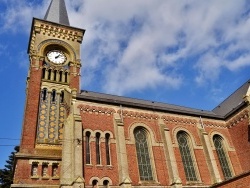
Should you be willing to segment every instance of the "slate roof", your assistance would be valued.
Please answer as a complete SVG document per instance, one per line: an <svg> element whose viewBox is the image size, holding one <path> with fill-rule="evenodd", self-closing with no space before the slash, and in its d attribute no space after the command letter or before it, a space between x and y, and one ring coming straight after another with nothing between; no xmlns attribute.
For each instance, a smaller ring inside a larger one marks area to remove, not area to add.
<svg viewBox="0 0 250 188"><path fill-rule="evenodd" d="M232 112L236 110L241 106L245 104L245 102L243 98L248 92L250 84L250 80L249 80L246 82L239 88L227 98L225 100L212 110L215 113L222 116L227 116Z"/></svg>
<svg viewBox="0 0 250 188"><path fill-rule="evenodd" d="M51 2L45 15L44 20L51 21L49 22L54 22L60 24L69 26L70 25L66 8L65 1L63 0L51 0Z"/></svg>
<svg viewBox="0 0 250 188"><path fill-rule="evenodd" d="M110 104L119 106L121 105L125 107L131 107L135 108L146 109L154 111L167 112L177 114L190 115L198 117L205 117L217 119L224 119L236 110L245 105L244 98L242 97L246 95L250 85L250 81L248 81L220 104L216 108L211 111L209 111L198 109L191 108L175 105L144 100L107 94L100 93L89 91L83 90L80 94L76 95L78 100L82 100L100 103Z"/></svg>
<svg viewBox="0 0 250 188"><path fill-rule="evenodd" d="M89 91L84 90L79 94L77 95L77 99L80 100L90 101L93 102L110 104L119 106L121 105L125 107L131 107L150 110L154 111L169 112L179 114L193 115L197 116L208 117L219 119L221 119L224 117L217 116L214 112L210 111L196 109L180 106L169 104L156 102L132 98L113 95L100 93Z"/></svg>

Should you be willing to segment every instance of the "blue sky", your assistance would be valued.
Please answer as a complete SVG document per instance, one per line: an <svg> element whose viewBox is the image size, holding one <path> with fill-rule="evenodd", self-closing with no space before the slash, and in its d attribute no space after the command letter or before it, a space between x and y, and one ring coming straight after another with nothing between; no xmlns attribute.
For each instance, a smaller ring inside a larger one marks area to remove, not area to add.
<svg viewBox="0 0 250 188"><path fill-rule="evenodd" d="M185 1L179 0L139 0L128 3L127 0L66 0L70 22L72 26L86 29L81 51L82 65L82 89L168 103L200 109L211 110L250 78L250 5L248 1L240 0L212 0L208 1L192 0ZM0 0L0 55L1 59L0 74L2 89L0 93L1 118L0 133L0 168L4 167L5 161L15 145L19 145L25 99L26 78L29 64L27 52L28 41L32 17L43 18L51 0L24 0L20 1L12 0Z"/></svg>

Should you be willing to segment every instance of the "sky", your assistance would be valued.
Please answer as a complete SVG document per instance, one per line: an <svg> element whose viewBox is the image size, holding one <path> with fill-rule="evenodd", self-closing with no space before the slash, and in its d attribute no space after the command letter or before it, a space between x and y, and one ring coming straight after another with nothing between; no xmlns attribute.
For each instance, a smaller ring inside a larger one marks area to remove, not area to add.
<svg viewBox="0 0 250 188"><path fill-rule="evenodd" d="M250 3L246 0L212 0L208 1L202 0L138 0L134 1L120 0L65 0L71 26L82 28L86 30L81 48L82 75L81 82L81 89L167 103L199 109L210 110L214 108L250 78ZM29 66L29 58L27 52L32 17L43 18L51 0L0 0L0 77L2 88L0 95L1 118L0 125L0 168L4 167L5 162L15 145L19 145L22 125L25 101L26 78Z"/></svg>

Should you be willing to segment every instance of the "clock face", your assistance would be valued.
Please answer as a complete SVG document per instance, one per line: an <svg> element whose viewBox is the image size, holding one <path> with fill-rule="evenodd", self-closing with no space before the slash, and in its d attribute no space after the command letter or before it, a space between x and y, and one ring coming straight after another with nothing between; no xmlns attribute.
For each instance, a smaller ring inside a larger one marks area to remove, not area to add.
<svg viewBox="0 0 250 188"><path fill-rule="evenodd" d="M47 55L48 60L53 63L58 64L62 64L67 61L65 60L67 59L63 52L58 50L52 50L48 52Z"/></svg>

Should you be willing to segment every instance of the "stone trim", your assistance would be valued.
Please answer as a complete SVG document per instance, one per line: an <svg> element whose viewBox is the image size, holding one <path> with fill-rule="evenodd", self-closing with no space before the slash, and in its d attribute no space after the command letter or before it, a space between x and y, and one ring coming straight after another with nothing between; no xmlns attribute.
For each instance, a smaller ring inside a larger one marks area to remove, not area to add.
<svg viewBox="0 0 250 188"><path fill-rule="evenodd" d="M235 151L235 147L234 149L233 145L231 145L228 138L223 135L223 134L216 130L213 130L213 131L209 133L209 138L211 145L212 149L215 150L216 150L216 149L214 145L213 139L214 135L218 135L222 137L223 139L224 145L227 152L230 151Z"/></svg>
<svg viewBox="0 0 250 188"><path fill-rule="evenodd" d="M203 146L202 145L198 145L194 137L193 136L193 135L187 128L180 126L176 127L172 130L173 141L172 139L173 145L173 147L179 147L178 144L177 138L177 134L179 131L183 131L187 133L189 136L192 143L193 150L194 149L203 149Z"/></svg>

